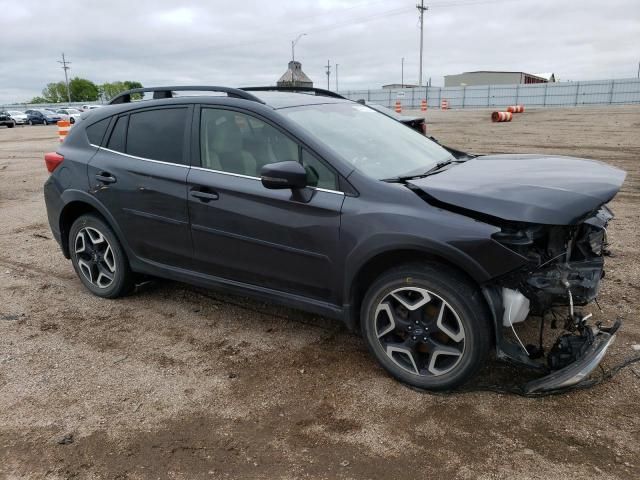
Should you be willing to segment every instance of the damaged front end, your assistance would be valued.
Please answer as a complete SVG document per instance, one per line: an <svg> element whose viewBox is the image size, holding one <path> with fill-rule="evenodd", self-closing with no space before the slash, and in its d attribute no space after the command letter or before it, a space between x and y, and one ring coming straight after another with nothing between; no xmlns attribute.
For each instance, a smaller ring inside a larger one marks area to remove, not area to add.
<svg viewBox="0 0 640 480"><path fill-rule="evenodd" d="M614 216L606 206L602 206L595 214L580 223L572 225L545 225L508 222L492 238L528 260L523 267L497 279L482 290L496 317L496 347L498 358L515 362L549 373L543 377L525 384L525 392L530 393L560 389L579 383L597 367L612 342L620 325L619 320L607 328L598 323L591 326L588 322L592 314L584 315L579 308L597 299L601 279L604 278L604 257L609 254L606 233L607 224ZM539 346L525 345L519 338L514 325L525 320L529 315L541 317ZM561 327L565 331L546 353L543 344L543 331L546 318L551 320L551 328Z"/></svg>

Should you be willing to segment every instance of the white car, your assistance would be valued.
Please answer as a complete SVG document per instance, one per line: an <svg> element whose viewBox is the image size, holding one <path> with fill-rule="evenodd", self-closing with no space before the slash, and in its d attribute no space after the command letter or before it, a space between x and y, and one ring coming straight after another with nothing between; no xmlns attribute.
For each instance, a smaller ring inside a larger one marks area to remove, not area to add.
<svg viewBox="0 0 640 480"><path fill-rule="evenodd" d="M17 125L21 124L23 125L27 123L27 116L25 112L14 110L9 110L8 113L9 115L14 121Z"/></svg>
<svg viewBox="0 0 640 480"><path fill-rule="evenodd" d="M82 112L80 110L73 108L64 108L56 110L56 113L60 115L63 119L68 121L73 124L80 120Z"/></svg>

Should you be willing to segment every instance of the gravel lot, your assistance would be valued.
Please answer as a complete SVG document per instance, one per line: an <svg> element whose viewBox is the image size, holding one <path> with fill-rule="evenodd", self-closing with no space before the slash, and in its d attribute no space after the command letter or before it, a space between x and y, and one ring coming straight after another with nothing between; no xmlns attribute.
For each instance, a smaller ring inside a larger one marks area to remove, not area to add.
<svg viewBox="0 0 640 480"><path fill-rule="evenodd" d="M83 288L49 232L41 189L47 175L42 154L57 147L56 127L0 128L0 478L330 478L458 478L463 479L640 478L640 364L589 390L536 399L486 392L433 395L413 391L392 380L373 362L360 338L347 332L339 323L296 311L165 281L151 283L125 299L109 301L92 296ZM596 318L609 321L620 315L626 323L604 364L608 367L634 354L632 344L640 344L640 241L640 105L609 108L539 109L517 115L512 123L492 124L487 111L428 111L429 131L445 144L478 153L527 152L556 153L604 160L628 171L626 183L612 205L617 216L610 229L613 252L600 300L602 312L590 307ZM517 384L527 373L492 362L477 381L493 381L497 371L501 380Z"/></svg>

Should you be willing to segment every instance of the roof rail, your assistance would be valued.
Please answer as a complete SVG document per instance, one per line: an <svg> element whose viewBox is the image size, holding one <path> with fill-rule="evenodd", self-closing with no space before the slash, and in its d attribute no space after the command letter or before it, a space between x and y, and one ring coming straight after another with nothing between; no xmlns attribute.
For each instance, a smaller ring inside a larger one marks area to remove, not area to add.
<svg viewBox="0 0 640 480"><path fill-rule="evenodd" d="M109 102L110 105L116 104L127 103L131 102L131 95L141 93L150 92L154 92L153 99L173 98L173 92L178 91L206 91L227 93L228 97L240 98L261 103L265 103L255 96L240 89L227 87L209 86L166 86L162 87L151 87L130 89L119 94L112 98Z"/></svg>
<svg viewBox="0 0 640 480"><path fill-rule="evenodd" d="M240 90L247 91L274 91L297 92L313 92L317 96L323 96L335 98L343 99L347 100L347 98L342 96L335 92L328 90L317 88L311 87L295 86L291 87L287 86L262 86L258 87L244 87Z"/></svg>

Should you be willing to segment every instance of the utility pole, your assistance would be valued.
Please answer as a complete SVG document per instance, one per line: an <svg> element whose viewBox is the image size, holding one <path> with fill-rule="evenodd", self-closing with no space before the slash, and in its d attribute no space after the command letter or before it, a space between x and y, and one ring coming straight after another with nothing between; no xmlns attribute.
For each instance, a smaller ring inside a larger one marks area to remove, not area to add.
<svg viewBox="0 0 640 480"><path fill-rule="evenodd" d="M424 6L424 0L420 0L420 4L415 7L419 10L420 20L420 48L419 71L419 86L422 86L422 82L423 74L422 75L423 67L423 34L424 16L424 12L429 8Z"/></svg>
<svg viewBox="0 0 640 480"><path fill-rule="evenodd" d="M66 62L64 53L62 53L62 61L57 62L61 64L65 74L65 81L67 93L68 101L70 105L71 102L68 75L68 70L71 68L67 65L72 63L67 61Z"/></svg>
<svg viewBox="0 0 640 480"><path fill-rule="evenodd" d="M326 67L327 83L327 90L330 90L330 63L328 59Z"/></svg>
<svg viewBox="0 0 640 480"><path fill-rule="evenodd" d="M335 74L336 92L340 91L339 90L338 75L338 70L339 64L336 63L335 66Z"/></svg>
<svg viewBox="0 0 640 480"><path fill-rule="evenodd" d="M637 78L639 78L640 80L640 61L638 64L638 69Z"/></svg>
<svg viewBox="0 0 640 480"><path fill-rule="evenodd" d="M306 36L308 34L304 33L300 33L295 39L291 41L292 57L292 61L295 61L295 46L301 38L302 36Z"/></svg>
<svg viewBox="0 0 640 480"><path fill-rule="evenodd" d="M401 88L404 88L404 57L402 57L401 60Z"/></svg>

